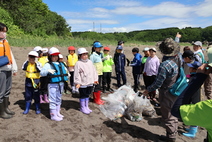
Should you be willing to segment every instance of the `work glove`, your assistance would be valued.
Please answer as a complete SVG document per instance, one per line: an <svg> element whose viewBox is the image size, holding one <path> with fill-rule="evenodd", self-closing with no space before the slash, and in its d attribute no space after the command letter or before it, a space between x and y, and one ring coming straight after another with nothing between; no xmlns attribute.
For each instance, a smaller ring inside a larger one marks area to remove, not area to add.
<svg viewBox="0 0 212 142"><path fill-rule="evenodd" d="M102 58L102 61L104 61L108 59L107 55L106 57Z"/></svg>
<svg viewBox="0 0 212 142"><path fill-rule="evenodd" d="M55 70L53 69L48 69L48 72L52 74L56 73L55 72Z"/></svg>

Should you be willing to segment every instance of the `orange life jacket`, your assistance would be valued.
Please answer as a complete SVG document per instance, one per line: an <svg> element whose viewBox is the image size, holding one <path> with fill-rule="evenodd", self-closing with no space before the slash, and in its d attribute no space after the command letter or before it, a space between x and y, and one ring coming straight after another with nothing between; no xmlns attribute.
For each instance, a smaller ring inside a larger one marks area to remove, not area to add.
<svg viewBox="0 0 212 142"><path fill-rule="evenodd" d="M0 41L0 56L2 56L6 55L7 56L9 60L9 64L12 64L12 57L11 53L10 46L7 40L2 40L4 41Z"/></svg>

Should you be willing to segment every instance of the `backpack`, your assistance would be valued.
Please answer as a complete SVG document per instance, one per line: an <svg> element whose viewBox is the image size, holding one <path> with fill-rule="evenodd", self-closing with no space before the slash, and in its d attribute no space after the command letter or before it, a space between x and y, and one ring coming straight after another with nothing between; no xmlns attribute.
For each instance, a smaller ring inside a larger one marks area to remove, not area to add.
<svg viewBox="0 0 212 142"><path fill-rule="evenodd" d="M170 93L175 96L179 96L184 90L188 85L186 76L184 72L184 70L180 63L178 65L179 70L178 71L178 79L177 77L176 81L169 90Z"/></svg>

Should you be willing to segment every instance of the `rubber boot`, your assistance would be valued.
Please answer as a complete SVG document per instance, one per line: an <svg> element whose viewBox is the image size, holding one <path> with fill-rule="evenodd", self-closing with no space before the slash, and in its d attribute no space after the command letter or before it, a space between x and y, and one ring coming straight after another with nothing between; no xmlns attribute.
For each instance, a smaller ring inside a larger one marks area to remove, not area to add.
<svg viewBox="0 0 212 142"><path fill-rule="evenodd" d="M184 136L194 138L196 135L198 128L198 126L190 126L190 128L188 132L189 133L183 133Z"/></svg>
<svg viewBox="0 0 212 142"><path fill-rule="evenodd" d="M0 117L4 119L7 119L12 118L12 115L6 113L5 111L4 104L2 103L0 103Z"/></svg>
<svg viewBox="0 0 212 142"><path fill-rule="evenodd" d="M14 115L16 113L12 111L8 108L9 101L9 97L5 97L3 103L4 103L5 111L7 114Z"/></svg>
<svg viewBox="0 0 212 142"><path fill-rule="evenodd" d="M89 105L89 98L85 98L85 105L86 109L90 112L91 112L93 111L89 108L88 103Z"/></svg>
<svg viewBox="0 0 212 142"><path fill-rule="evenodd" d="M40 114L41 113L40 108L40 104L39 103L35 103L35 108L36 114Z"/></svg>
<svg viewBox="0 0 212 142"><path fill-rule="evenodd" d="M44 94L44 100L46 103L50 103L49 102L47 94Z"/></svg>
<svg viewBox="0 0 212 142"><path fill-rule="evenodd" d="M57 105L56 107L57 115L58 117L63 118L64 117L61 113L60 115L61 105Z"/></svg>
<svg viewBox="0 0 212 142"><path fill-rule="evenodd" d="M43 103L45 103L45 101L43 101L43 95L40 95L40 104Z"/></svg>
<svg viewBox="0 0 212 142"><path fill-rule="evenodd" d="M99 104L97 105L101 105L104 104L104 100L103 102L100 97L101 93L101 91L96 91L98 92L93 92L94 99L94 103Z"/></svg>
<svg viewBox="0 0 212 142"><path fill-rule="evenodd" d="M57 112L57 110L55 109L50 109L50 112L51 120L58 121L64 120L62 118L58 117Z"/></svg>
<svg viewBox="0 0 212 142"><path fill-rule="evenodd" d="M80 111L85 114L90 114L90 111L87 110L85 104L86 103L85 99L80 99Z"/></svg>
<svg viewBox="0 0 212 142"><path fill-rule="evenodd" d="M26 102L25 107L25 112L24 110L23 114L28 114L31 104L31 102Z"/></svg>

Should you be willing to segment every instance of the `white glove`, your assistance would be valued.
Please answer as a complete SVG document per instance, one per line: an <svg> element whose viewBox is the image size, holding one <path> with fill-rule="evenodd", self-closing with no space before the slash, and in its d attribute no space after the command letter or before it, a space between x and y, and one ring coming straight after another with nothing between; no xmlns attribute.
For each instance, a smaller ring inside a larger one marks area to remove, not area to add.
<svg viewBox="0 0 212 142"><path fill-rule="evenodd" d="M102 62L103 61L108 59L107 55L106 57L102 58Z"/></svg>
<svg viewBox="0 0 212 142"><path fill-rule="evenodd" d="M48 69L48 72L52 74L56 73L55 72L55 70L53 69Z"/></svg>

